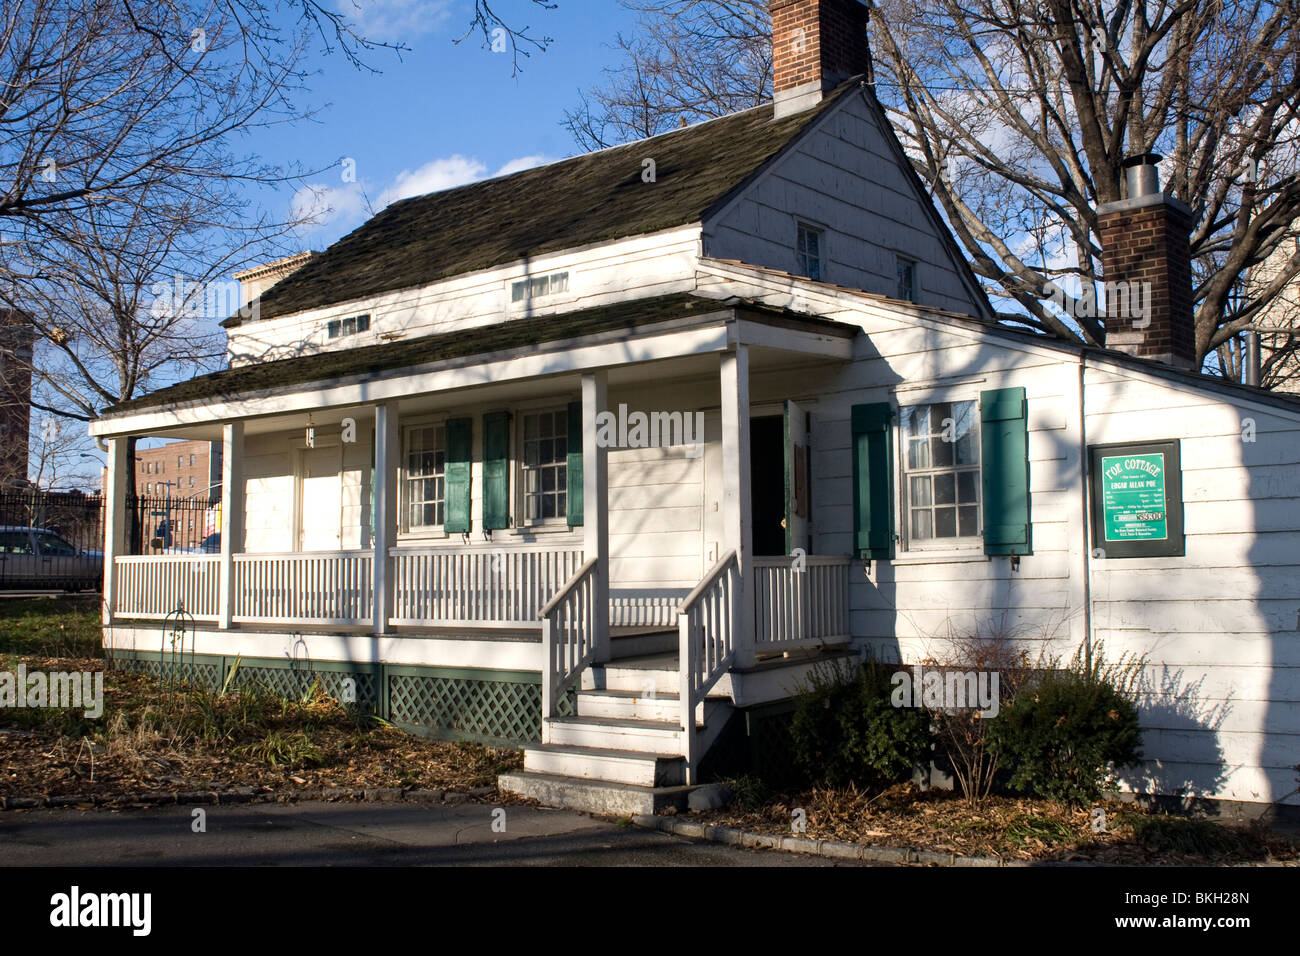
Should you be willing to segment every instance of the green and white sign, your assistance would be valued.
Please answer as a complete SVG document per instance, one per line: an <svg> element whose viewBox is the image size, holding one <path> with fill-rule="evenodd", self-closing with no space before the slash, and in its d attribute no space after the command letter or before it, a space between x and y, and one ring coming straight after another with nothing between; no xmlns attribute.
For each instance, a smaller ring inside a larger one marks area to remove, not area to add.
<svg viewBox="0 0 1300 956"><path fill-rule="evenodd" d="M1165 457L1163 453L1102 457L1101 487L1104 541L1164 540L1168 538L1168 522L1165 481Z"/></svg>
<svg viewBox="0 0 1300 956"><path fill-rule="evenodd" d="M1089 446L1091 480L1093 557L1106 559L1143 557L1178 556L1185 554L1181 476L1181 448L1177 440Z"/></svg>

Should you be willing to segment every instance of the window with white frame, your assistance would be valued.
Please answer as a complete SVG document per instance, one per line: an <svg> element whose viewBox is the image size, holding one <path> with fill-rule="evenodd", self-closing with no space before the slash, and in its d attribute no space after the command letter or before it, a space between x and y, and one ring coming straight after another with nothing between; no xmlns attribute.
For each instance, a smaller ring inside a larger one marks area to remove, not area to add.
<svg viewBox="0 0 1300 956"><path fill-rule="evenodd" d="M798 225L797 238L797 247L798 269L800 274L817 281L821 280L823 272L823 261L822 257L823 237L822 231L811 226L802 223Z"/></svg>
<svg viewBox="0 0 1300 956"><path fill-rule="evenodd" d="M980 536L980 483L979 434L975 401L957 401L905 407L900 410L900 431L902 444L904 525L909 549L960 546Z"/></svg>
<svg viewBox="0 0 1300 956"><path fill-rule="evenodd" d="M521 483L525 524L533 524L566 517L568 433L568 408L561 409L523 412L520 416L521 454Z"/></svg>
<svg viewBox="0 0 1300 956"><path fill-rule="evenodd" d="M445 520L446 429L444 424L416 425L407 429L404 481L406 503L406 530L427 530L440 528Z"/></svg>

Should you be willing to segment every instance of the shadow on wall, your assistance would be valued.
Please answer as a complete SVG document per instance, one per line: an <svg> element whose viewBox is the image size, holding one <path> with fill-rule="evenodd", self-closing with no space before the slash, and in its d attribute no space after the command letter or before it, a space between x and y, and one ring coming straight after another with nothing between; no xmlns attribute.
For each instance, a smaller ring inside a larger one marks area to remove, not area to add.
<svg viewBox="0 0 1300 956"><path fill-rule="evenodd" d="M1122 785L1138 794L1141 803L1156 795L1174 796L1182 808L1217 813L1216 805L1206 798L1217 794L1227 782L1228 770L1224 753L1219 744L1219 732L1232 710L1232 699L1208 699L1203 688L1208 678L1204 675L1193 681L1188 681L1182 668L1150 665L1143 670L1140 686L1139 720L1144 730L1142 748L1144 756L1151 752L1157 739L1170 745L1159 747L1163 751L1174 750L1184 758L1177 762L1148 757L1142 764L1119 773Z"/></svg>

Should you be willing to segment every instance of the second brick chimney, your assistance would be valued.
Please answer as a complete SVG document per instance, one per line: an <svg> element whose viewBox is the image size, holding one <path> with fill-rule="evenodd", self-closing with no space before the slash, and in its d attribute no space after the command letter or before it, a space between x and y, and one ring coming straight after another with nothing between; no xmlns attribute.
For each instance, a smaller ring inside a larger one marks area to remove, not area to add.
<svg viewBox="0 0 1300 956"><path fill-rule="evenodd" d="M1196 354L1193 294L1189 234L1196 218L1191 208L1160 191L1158 172L1159 155L1143 154L1125 161L1126 199L1102 205L1097 209L1106 297L1105 338L1106 347L1184 368L1194 368Z"/></svg>
<svg viewBox="0 0 1300 956"><path fill-rule="evenodd" d="M870 54L866 30L870 9L859 0L771 0L775 114L777 118L810 108L820 102L826 92L852 76L870 73Z"/></svg>

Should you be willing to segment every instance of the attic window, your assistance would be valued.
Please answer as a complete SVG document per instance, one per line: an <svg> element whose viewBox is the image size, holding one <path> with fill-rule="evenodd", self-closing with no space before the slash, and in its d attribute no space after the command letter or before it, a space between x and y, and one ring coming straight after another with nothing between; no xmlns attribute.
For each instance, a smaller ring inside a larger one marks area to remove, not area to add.
<svg viewBox="0 0 1300 956"><path fill-rule="evenodd" d="M331 320L327 324L327 334L329 339L335 339L368 331L370 327L370 314L363 314L353 317Z"/></svg>
<svg viewBox="0 0 1300 956"><path fill-rule="evenodd" d="M515 303L569 291L569 273L566 271L538 277L532 277L511 283L511 303Z"/></svg>
<svg viewBox="0 0 1300 956"><path fill-rule="evenodd" d="M799 223L797 235L797 253L799 273L815 281L820 281L823 273L822 256L822 231L813 227Z"/></svg>
<svg viewBox="0 0 1300 956"><path fill-rule="evenodd" d="M916 261L902 257L897 257L897 298L912 302L917 303Z"/></svg>

